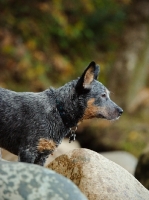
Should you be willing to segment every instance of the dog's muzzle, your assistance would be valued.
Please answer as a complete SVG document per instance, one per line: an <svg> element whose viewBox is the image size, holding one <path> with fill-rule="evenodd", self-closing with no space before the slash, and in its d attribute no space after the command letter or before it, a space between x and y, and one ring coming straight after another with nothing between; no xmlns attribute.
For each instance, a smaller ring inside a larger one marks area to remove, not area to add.
<svg viewBox="0 0 149 200"><path fill-rule="evenodd" d="M117 107L117 110L119 114L119 116L121 116L123 112L123 109L119 107Z"/></svg>

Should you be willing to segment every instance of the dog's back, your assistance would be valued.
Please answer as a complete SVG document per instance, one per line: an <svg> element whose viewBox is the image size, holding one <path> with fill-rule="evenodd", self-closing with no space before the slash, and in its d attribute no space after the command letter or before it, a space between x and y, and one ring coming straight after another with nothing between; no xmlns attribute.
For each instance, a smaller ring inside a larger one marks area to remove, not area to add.
<svg viewBox="0 0 149 200"><path fill-rule="evenodd" d="M49 94L48 97L45 91L40 93L24 92L16 92L1 88L0 89L0 146L5 148L11 152L15 154L18 154L18 148L19 148L18 144L20 144L21 140L25 140L25 138L34 137L35 134L38 134L38 130L44 128L44 133L47 128L47 126L45 130L44 127L46 122L49 118L48 115L50 115L52 109L52 105L53 99ZM31 136L28 135L31 134ZM50 101L51 103L48 102Z"/></svg>

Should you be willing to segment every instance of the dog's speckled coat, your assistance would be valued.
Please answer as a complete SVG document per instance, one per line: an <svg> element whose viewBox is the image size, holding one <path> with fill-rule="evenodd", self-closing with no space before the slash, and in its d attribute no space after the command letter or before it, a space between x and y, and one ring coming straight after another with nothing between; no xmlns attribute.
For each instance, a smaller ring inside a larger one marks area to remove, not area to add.
<svg viewBox="0 0 149 200"><path fill-rule="evenodd" d="M53 89L51 88L39 93L25 92L16 92L0 88L0 147L4 148L13 153L19 156L19 160L23 162L33 163L43 165L47 156L52 153L61 142L62 139L70 132L70 128L77 126L77 124L85 119L95 118L93 117L104 118L110 120L115 120L123 113L122 109L109 99L109 92L102 83L98 82L97 78L99 71L99 67L93 62L91 62L84 72L81 77L68 83L57 89Z"/></svg>

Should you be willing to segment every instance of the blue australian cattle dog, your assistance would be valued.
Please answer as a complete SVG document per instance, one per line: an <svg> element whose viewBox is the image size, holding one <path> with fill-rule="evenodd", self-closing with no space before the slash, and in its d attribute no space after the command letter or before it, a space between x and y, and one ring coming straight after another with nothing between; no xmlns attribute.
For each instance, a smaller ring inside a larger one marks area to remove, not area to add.
<svg viewBox="0 0 149 200"><path fill-rule="evenodd" d="M19 157L19 161L37 164L43 166L48 155L53 153L55 149L61 142L63 138L71 132L70 140L74 140L75 136L71 128L76 126L85 119L98 118L103 118L109 120L115 120L119 118L124 111L110 99L108 89L101 83L97 81L97 79L99 72L99 66L95 62L91 62L82 74L80 78L72 81L57 89L51 88L39 93L27 92L16 92L1 88L0 89L0 147L1 147L11 152Z"/></svg>

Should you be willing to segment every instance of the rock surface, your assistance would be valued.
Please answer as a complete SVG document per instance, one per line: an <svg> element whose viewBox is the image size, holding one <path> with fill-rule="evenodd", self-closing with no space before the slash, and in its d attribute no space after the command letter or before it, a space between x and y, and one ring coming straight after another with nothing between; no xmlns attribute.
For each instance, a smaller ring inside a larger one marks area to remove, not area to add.
<svg viewBox="0 0 149 200"><path fill-rule="evenodd" d="M46 167L54 170L59 173L71 179L80 189L88 198L90 200L149 200L149 191L140 183L127 171L115 163L107 159L101 155L93 151L86 149L76 149L72 151L58 157Z"/></svg>
<svg viewBox="0 0 149 200"><path fill-rule="evenodd" d="M136 167L138 161L136 157L129 153L124 151L108 151L110 152L105 152L99 153L102 155L112 161L118 164L125 169L130 173L134 175Z"/></svg>
<svg viewBox="0 0 149 200"><path fill-rule="evenodd" d="M53 153L53 155L49 155L49 156L46 161L45 166L49 163L51 162L57 157L67 152L76 148L80 148L80 145L79 144L76 140L70 143L69 144L69 139L67 139L65 138L62 142L56 149Z"/></svg>
<svg viewBox="0 0 149 200"><path fill-rule="evenodd" d="M15 163L11 162L0 161L0 199L2 200L6 199L13 200L78 200L87 200L87 199L80 191L71 181L60 175L51 170L45 169L44 167L36 166L38 165L29 164L14 162Z"/></svg>

